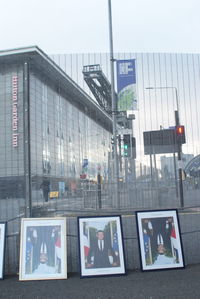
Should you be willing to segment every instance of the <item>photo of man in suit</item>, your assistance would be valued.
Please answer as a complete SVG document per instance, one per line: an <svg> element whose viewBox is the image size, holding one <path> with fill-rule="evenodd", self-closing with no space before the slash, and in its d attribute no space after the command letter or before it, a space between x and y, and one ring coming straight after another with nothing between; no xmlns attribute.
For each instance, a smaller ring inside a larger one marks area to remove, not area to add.
<svg viewBox="0 0 200 299"><path fill-rule="evenodd" d="M117 258L111 246L111 244L108 239L105 238L105 235L103 230L98 230L96 234L96 239L92 242L91 243L90 248L87 259L87 263L86 268L105 268L118 266L117 259Z"/></svg>

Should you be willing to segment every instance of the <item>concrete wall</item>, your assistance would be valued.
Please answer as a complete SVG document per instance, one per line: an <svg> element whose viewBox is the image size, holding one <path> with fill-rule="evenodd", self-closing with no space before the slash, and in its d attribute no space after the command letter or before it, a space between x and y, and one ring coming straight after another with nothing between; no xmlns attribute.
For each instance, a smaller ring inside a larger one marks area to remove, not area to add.
<svg viewBox="0 0 200 299"><path fill-rule="evenodd" d="M183 251L185 259L185 264L195 264L200 263L200 256L199 252L200 244L200 212L189 212L179 211L179 217L183 247ZM125 257L127 269L130 270L140 269L140 261L138 243L138 239L136 225L136 219L133 211L133 214L126 215L122 215L122 226L124 239ZM67 217L67 254L68 272L79 272L79 261L78 238L77 221L77 217ZM19 262L19 232L18 234L19 221L15 221L14 225L15 227L15 234L10 234L7 239L6 256L6 273L9 274L18 272ZM9 227L11 224L8 223Z"/></svg>

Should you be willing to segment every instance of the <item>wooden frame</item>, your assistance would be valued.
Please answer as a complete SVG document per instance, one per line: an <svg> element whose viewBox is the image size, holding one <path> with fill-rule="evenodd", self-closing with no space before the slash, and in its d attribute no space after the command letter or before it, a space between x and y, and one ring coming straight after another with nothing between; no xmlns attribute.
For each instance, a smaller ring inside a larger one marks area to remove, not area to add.
<svg viewBox="0 0 200 299"><path fill-rule="evenodd" d="M95 217L79 217L78 220L79 253L80 259L80 267L81 277L92 277L96 276L117 275L121 275L125 274L125 263L123 241L122 229L121 224L121 216L97 216Z"/></svg>
<svg viewBox="0 0 200 299"><path fill-rule="evenodd" d="M141 263L141 267L143 271L154 270L169 269L180 268L184 268L184 258L182 248L182 244L179 223L177 209L172 209L170 210L139 211L136 212L137 228L138 232L140 255Z"/></svg>
<svg viewBox="0 0 200 299"><path fill-rule="evenodd" d="M35 280L58 279L67 279L67 266L66 233L66 218L62 217L57 217L55 218L23 218L21 221L21 228L20 251L20 259L19 280Z"/></svg>

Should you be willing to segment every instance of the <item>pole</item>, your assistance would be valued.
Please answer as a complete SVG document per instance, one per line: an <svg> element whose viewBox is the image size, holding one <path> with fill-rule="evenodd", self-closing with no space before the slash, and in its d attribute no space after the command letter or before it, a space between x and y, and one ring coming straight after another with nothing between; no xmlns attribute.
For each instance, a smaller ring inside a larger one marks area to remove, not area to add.
<svg viewBox="0 0 200 299"><path fill-rule="evenodd" d="M30 101L29 92L30 94L29 87L29 64L26 62L24 62L23 75L23 87L24 91L23 96L23 102L24 107L23 108L24 128L23 127L24 133L24 164L25 186L25 217L31 217L32 213L32 202L31 181L31 160L30 133Z"/></svg>
<svg viewBox="0 0 200 299"><path fill-rule="evenodd" d="M154 163L155 175L154 174L155 180L155 186L158 191L158 173L156 159L156 155L154 151L153 155L154 159Z"/></svg>
<svg viewBox="0 0 200 299"><path fill-rule="evenodd" d="M97 191L98 199L98 208L101 209L102 207L101 192L101 177L100 173L98 173L97 178L97 183L98 191L97 189L98 193Z"/></svg>
<svg viewBox="0 0 200 299"><path fill-rule="evenodd" d="M112 106L112 112L113 132L113 144L114 164L114 179L116 186L116 193L117 205L118 209L120 207L119 188L118 184L119 172L118 162L117 149L117 125L116 118L117 106L115 94L114 75L114 61L113 46L113 42L112 23L112 15L111 4L111 0L108 0L109 23L109 31L110 51L110 59L111 79L111 86Z"/></svg>
<svg viewBox="0 0 200 299"><path fill-rule="evenodd" d="M119 141L119 166L120 176L122 172L122 156L121 145L122 139L121 141L121 136L120 134L118 139Z"/></svg>
<svg viewBox="0 0 200 299"><path fill-rule="evenodd" d="M174 168L175 182L176 194L177 199L178 197L178 188L177 173L176 160L176 156L174 151L173 156Z"/></svg>
<svg viewBox="0 0 200 299"><path fill-rule="evenodd" d="M178 144L178 167L179 181L179 185L180 201L180 206L183 207L184 207L184 200L183 189L182 172L181 162L182 158L182 148L181 144ZM179 110L175 111L175 122L176 126L180 125L179 116L179 111L177 111ZM177 96L177 93L176 94Z"/></svg>
<svg viewBox="0 0 200 299"><path fill-rule="evenodd" d="M153 187L154 186L153 175L152 160L152 154L150 154L150 169L151 183L151 187Z"/></svg>

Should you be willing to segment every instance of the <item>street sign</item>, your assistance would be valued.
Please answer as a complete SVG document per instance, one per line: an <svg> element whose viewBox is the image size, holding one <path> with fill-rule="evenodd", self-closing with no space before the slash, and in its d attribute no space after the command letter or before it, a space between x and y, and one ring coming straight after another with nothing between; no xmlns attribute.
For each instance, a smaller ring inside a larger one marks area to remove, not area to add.
<svg viewBox="0 0 200 299"><path fill-rule="evenodd" d="M174 129L162 129L164 130L151 131L143 132L144 142L144 149L145 155L158 154L169 153L173 153L178 152L178 145L176 144L175 131Z"/></svg>

